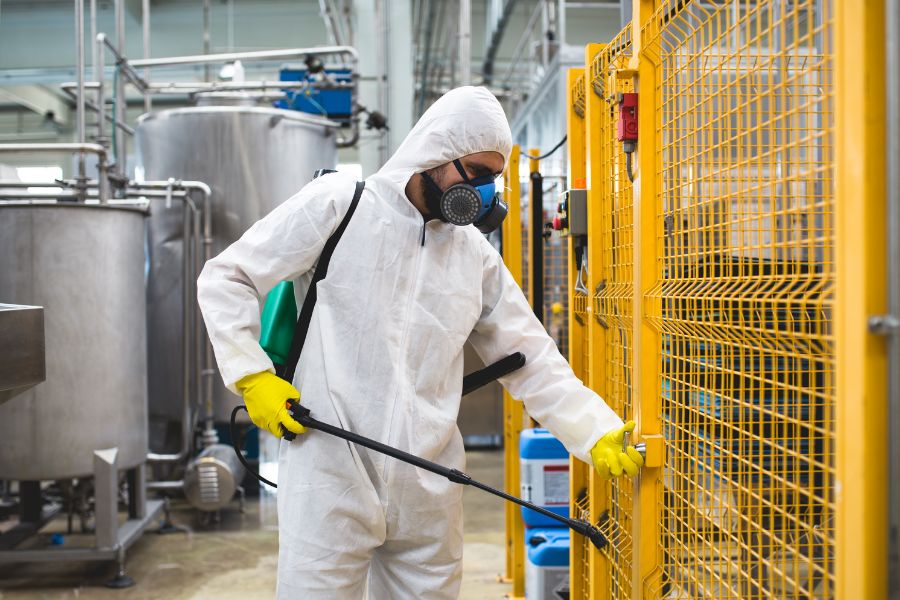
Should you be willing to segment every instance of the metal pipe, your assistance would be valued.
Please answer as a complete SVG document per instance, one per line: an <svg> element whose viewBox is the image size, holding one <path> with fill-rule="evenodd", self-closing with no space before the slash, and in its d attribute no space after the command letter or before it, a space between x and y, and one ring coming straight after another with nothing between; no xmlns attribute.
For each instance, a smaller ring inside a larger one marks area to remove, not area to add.
<svg viewBox="0 0 900 600"><path fill-rule="evenodd" d="M390 9L389 0L375 0L376 32L375 38L376 65L379 70L377 86L378 105L383 114L390 115L390 97L388 91L389 86L388 82L392 52L390 46L390 40L388 36L389 18L388 13ZM378 140L379 163L384 164L389 157L391 130L382 132Z"/></svg>
<svg viewBox="0 0 900 600"><path fill-rule="evenodd" d="M193 55L130 61L131 66L138 68L147 68L167 66L205 64L236 61L269 60L295 58L311 54L321 55L344 54L350 55L354 62L358 62L358 52L352 46L324 46L320 47L294 48L290 49L223 53L204 55Z"/></svg>
<svg viewBox="0 0 900 600"><path fill-rule="evenodd" d="M428 82L429 66L431 51L431 45L434 27L434 8L433 4L434 0L425 0L425 15L426 27L424 35L424 56L422 61L419 79L420 89L416 114L419 115L423 114L428 90Z"/></svg>
<svg viewBox="0 0 900 600"><path fill-rule="evenodd" d="M122 76L126 68L121 65L128 62L123 60L125 51L125 19L124 0L114 0L115 14L116 45L115 52L117 56L117 67L119 76L115 78L115 101L113 109L116 122L126 122L125 84ZM120 178L125 178L127 171L127 142L124 138L117 143L115 150L115 166Z"/></svg>
<svg viewBox="0 0 900 600"><path fill-rule="evenodd" d="M0 153L27 152L84 152L96 154L101 158L105 160L107 156L106 150L102 145L91 143L12 143L8 144L0 144Z"/></svg>
<svg viewBox="0 0 900 600"><path fill-rule="evenodd" d="M183 480L177 480L175 481L155 481L147 482L146 486L148 490L155 491L168 491L183 490Z"/></svg>
<svg viewBox="0 0 900 600"><path fill-rule="evenodd" d="M323 20L326 30L327 37L332 44L337 44L341 43L335 29L335 25L333 19L330 6L327 4L326 0L319 0L319 5L320 15Z"/></svg>
<svg viewBox="0 0 900 600"><path fill-rule="evenodd" d="M541 66L546 67L549 62L549 35L552 30L550 10L551 4L551 0L541 0L541 7L542 29L540 38L541 56Z"/></svg>
<svg viewBox="0 0 900 600"><path fill-rule="evenodd" d="M97 32L97 6L96 4L97 0L90 0L89 10L90 20L90 40L95 40ZM102 71L98 70L98 56L99 50L94 43L91 46L91 63L94 81L98 81L102 75Z"/></svg>
<svg viewBox="0 0 900 600"><path fill-rule="evenodd" d="M116 59L116 63L122 72L129 80L135 86L142 91L146 89L148 84L135 70L131 63L127 59L106 36L105 34L101 33L96 37L100 41L112 52Z"/></svg>
<svg viewBox="0 0 900 600"><path fill-rule="evenodd" d="M214 378L217 372L213 366L211 341L204 335L203 352L203 364L202 373L205 383L203 391L208 414L212 416L213 392ZM204 264L212 258L212 245L213 241L212 228L211 193L210 188L203 183L204 201L203 242L203 258ZM207 424L207 429L212 428L212 418ZM191 182L198 184L202 182Z"/></svg>
<svg viewBox="0 0 900 600"><path fill-rule="evenodd" d="M142 0L142 27L143 59L149 59L150 55L150 0ZM145 88L144 93L144 106L145 112L150 112L152 108L152 100ZM149 69L145 69L144 76L145 81L149 79Z"/></svg>
<svg viewBox="0 0 900 600"><path fill-rule="evenodd" d="M886 165L888 181L887 189L888 301L889 314L895 319L900 319L900 4L895 0L886 0L886 116L888 132ZM889 551L888 555L889 599L900 600L900 369L896 368L900 361L900 331L895 331L888 339L888 364L894 366L888 370L889 428Z"/></svg>
<svg viewBox="0 0 900 600"><path fill-rule="evenodd" d="M153 92L163 92L169 90L181 92L194 91L247 90L283 89L304 89L308 88L332 90L353 89L355 84L336 82L311 82L305 81L289 82L261 80L238 83L234 82L173 82L148 84L148 91Z"/></svg>
<svg viewBox="0 0 900 600"><path fill-rule="evenodd" d="M537 23L537 20L541 13L539 4L532 13L514 50L511 56L510 61L505 72L500 86L504 88L506 84L512 76L516 67L521 59L521 55L531 38L531 35ZM491 82L486 76L485 85Z"/></svg>
<svg viewBox="0 0 900 600"><path fill-rule="evenodd" d="M84 41L84 0L75 0L74 8L75 30L76 75L77 83L76 110L76 142L83 145L86 141L85 120L85 64ZM85 179L85 159L83 151L78 153L78 180L82 183Z"/></svg>
<svg viewBox="0 0 900 600"><path fill-rule="evenodd" d="M125 51L125 19L124 0L114 0L114 14L115 22L116 46L120 54L124 55Z"/></svg>
<svg viewBox="0 0 900 600"><path fill-rule="evenodd" d="M23 191L22 193L8 192L0 192L0 200L23 200L28 198L46 200L67 199L77 200L91 198L86 194L80 194L70 191L48 192L35 192Z"/></svg>
<svg viewBox="0 0 900 600"><path fill-rule="evenodd" d="M210 4L210 0L203 0L202 6L203 8L203 29L202 33L203 43L203 55L209 55L210 51L210 44L211 40L210 35L210 13L211 9ZM204 81L210 81L210 70L207 62L204 68Z"/></svg>
<svg viewBox="0 0 900 600"><path fill-rule="evenodd" d="M505 0L502 6L499 10L496 21L490 25L494 26L489 31L489 41L485 50L482 68L483 76L485 85L490 85L493 80L495 60L507 25L517 0Z"/></svg>
<svg viewBox="0 0 900 600"><path fill-rule="evenodd" d="M29 188L33 187L42 188L75 188L77 185L77 180L69 179L62 179L51 182L28 182L17 180L0 180L0 189L5 188ZM154 191L158 188L151 188L151 190L140 190L141 184L134 184L133 181L130 185L126 194L131 197L139 197L143 195L150 197L166 197L166 193L161 191L160 192ZM93 189L95 192L99 182L98 180L88 180L85 183L89 192ZM182 198L186 196L187 191L172 191L172 198Z"/></svg>
<svg viewBox="0 0 900 600"><path fill-rule="evenodd" d="M72 90L77 90L78 86L77 80L72 82L66 82L59 84L61 88L70 93L73 100L76 98L75 94ZM83 85L86 90L95 90L99 87L99 83L96 81L84 81Z"/></svg>
<svg viewBox="0 0 900 600"><path fill-rule="evenodd" d="M60 88L65 93L74 101L76 97L75 84L67 84L61 84ZM118 128L126 134L133 136L135 132L133 128L124 123L118 123ZM98 104L90 100L86 100L85 105L87 109L96 113L101 113L98 109ZM105 134L105 129L102 131L99 130L100 124L98 121L98 138L97 142L106 145ZM86 82L86 88L92 90L101 90L100 86L96 85L97 82ZM103 119L104 123L115 123L113 116L105 114L105 109Z"/></svg>
<svg viewBox="0 0 900 600"><path fill-rule="evenodd" d="M48 192L32 192L26 191L21 193L11 192L0 192L0 199L11 200L22 200L19 202L6 202L3 204L32 204L31 200L50 200L64 198L77 198L78 194L70 191ZM123 195L125 199L156 198L167 198L165 192L139 192L141 193L130 192ZM95 188L86 190L84 197L89 200L99 200L99 195L98 188ZM173 192L170 198L182 201L190 198L185 192ZM134 204L127 202L120 202L120 204ZM105 204L114 205L110 201ZM124 199L118 199L120 201Z"/></svg>
<svg viewBox="0 0 900 600"><path fill-rule="evenodd" d="M359 96L359 88L358 90L359 79L358 70L355 64L352 73L352 85L351 96L353 100L353 105L351 109L354 113L351 117L351 133L349 137L344 137L339 135L336 141L336 147L341 148L354 146L358 141L360 137L360 128L356 100Z"/></svg>
<svg viewBox="0 0 900 600"><path fill-rule="evenodd" d="M557 21L557 31L556 40L558 44L558 52L561 52L566 42L566 29L567 25L566 14L568 4L566 0L558 0Z"/></svg>
<svg viewBox="0 0 900 600"><path fill-rule="evenodd" d="M105 146L109 143L106 137L105 124L106 120L105 93L104 83L105 77L105 54L103 48L105 37L103 34L98 34L93 37L96 56L95 71L95 80L97 84L96 109L98 116L98 142Z"/></svg>
<svg viewBox="0 0 900 600"><path fill-rule="evenodd" d="M28 182L17 180L0 180L0 189L5 188L18 188L41 187L65 187L75 187L75 181L71 180L60 180L53 182ZM85 182L88 187L96 186L97 181L94 180Z"/></svg>
<svg viewBox="0 0 900 600"><path fill-rule="evenodd" d="M460 84L466 86L471 84L471 0L460 0L459 21L459 60Z"/></svg>

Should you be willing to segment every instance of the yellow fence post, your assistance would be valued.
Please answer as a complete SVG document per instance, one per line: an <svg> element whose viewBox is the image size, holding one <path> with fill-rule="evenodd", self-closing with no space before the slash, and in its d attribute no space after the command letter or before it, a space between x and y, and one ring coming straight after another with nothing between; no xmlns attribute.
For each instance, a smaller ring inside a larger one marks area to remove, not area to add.
<svg viewBox="0 0 900 600"><path fill-rule="evenodd" d="M633 55L629 68L637 73L633 88L638 94L638 139L635 162L637 166L633 189L634 241L633 335L634 375L633 381L634 417L637 422L636 438L648 444L648 462L636 482L634 500L632 598L655 598L661 595L659 570L662 562L659 525L661 516L663 464L659 456L664 453L660 400L660 338L658 330L651 325L648 317L660 317L661 305L648 294L659 282L659 256L663 249L658 242L657 173L657 128L659 119L655 60L651 52L646 51L642 42L645 28L653 27L654 0L636 0L633 5L632 27Z"/></svg>
<svg viewBox="0 0 900 600"><path fill-rule="evenodd" d="M572 68L567 71L567 126L569 170L568 170L569 189L586 188L586 124L584 118L584 69ZM570 236L568 240L569 289L570 299L568 303L569 343L569 361L576 375L586 383L585 370L587 337L584 302L576 302L575 292L580 279L575 257L574 238ZM570 545L570 598L587 598L589 581L580 567L587 561L585 545L574 536ZM577 517L579 508L575 503L579 493L588 484L590 466L573 457L570 461L570 514Z"/></svg>
<svg viewBox="0 0 900 600"><path fill-rule="evenodd" d="M514 144L504 176L508 214L501 225L502 245L504 262L517 283L521 288L523 267L522 250L521 189L520 170L520 147ZM519 437L524 425L524 411L522 403L513 399L505 389L503 395L504 435L504 467L505 491L512 495L520 496ZM505 580L513 583L512 598L524 598L525 569L524 525L519 507L511 503L505 503L506 543L506 565Z"/></svg>
<svg viewBox="0 0 900 600"><path fill-rule="evenodd" d="M886 280L885 87L884 0L835 0L834 29L836 188L836 271L835 324L837 369L836 386L837 398L836 415L837 475L835 485L836 519L836 598L871 600L887 598L887 531L888 457L887 349L885 339L867 330L868 318L886 313Z"/></svg>
<svg viewBox="0 0 900 600"><path fill-rule="evenodd" d="M567 72L567 130L568 166L567 180L569 189L585 188L586 183L585 126L582 109L576 108L575 89L579 79L583 77L583 68L570 68ZM569 342L568 360L574 372L580 376L583 368L583 354L581 346L583 339L583 328L577 321L575 302L569 301L568 306ZM568 288L570 292L575 289L578 275L575 260L574 240L571 235L568 240Z"/></svg>
<svg viewBox="0 0 900 600"><path fill-rule="evenodd" d="M598 292L605 284L601 274L604 267L604 230L606 205L605 186L609 176L608 165L604 160L601 122L608 108L603 98L599 97L592 85L592 66L594 58L605 48L604 44L591 43L585 47L585 120L587 167L586 173L587 183L588 250L586 254L587 266L587 277L585 283L588 292L587 315L587 331L589 343L589 377L585 383L602 395L606 374L606 323L601 324L598 313ZM609 578L609 568L600 552L590 544L585 543L590 577L589 598L608 598L610 593ZM595 524L608 509L609 502L608 485L597 477L593 469L588 469L588 503L590 518Z"/></svg>
<svg viewBox="0 0 900 600"><path fill-rule="evenodd" d="M542 311L542 307L535 306L536 288L544 283L534 281L534 262L536 244L543 244L543 238L535 239L535 231L539 231L540 224L533 223L535 211L535 196L534 181L531 176L540 172L540 161L535 158L540 155L540 149L536 148L532 148L528 150L529 179L528 182L529 198L528 235L528 268L529 272L528 281L528 298L530 303L535 311Z"/></svg>

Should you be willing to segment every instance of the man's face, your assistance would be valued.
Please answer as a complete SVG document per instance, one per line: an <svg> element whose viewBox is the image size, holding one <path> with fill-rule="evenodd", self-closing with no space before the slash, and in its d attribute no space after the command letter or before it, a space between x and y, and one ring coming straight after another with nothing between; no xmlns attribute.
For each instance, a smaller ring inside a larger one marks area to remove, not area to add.
<svg viewBox="0 0 900 600"><path fill-rule="evenodd" d="M468 155L461 158L460 161L470 180L487 176L500 177L504 164L503 156L497 152L487 151ZM456 184L464 181L462 175L451 162L434 168L427 171L439 188L444 191ZM425 184L422 179L420 190L429 214L429 218L438 218L440 214L440 207L441 194Z"/></svg>

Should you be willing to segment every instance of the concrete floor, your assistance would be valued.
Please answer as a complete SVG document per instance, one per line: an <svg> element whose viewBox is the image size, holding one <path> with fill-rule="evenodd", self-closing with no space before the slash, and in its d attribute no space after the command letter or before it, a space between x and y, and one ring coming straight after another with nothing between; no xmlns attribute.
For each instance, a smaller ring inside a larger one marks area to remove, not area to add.
<svg viewBox="0 0 900 600"><path fill-rule="evenodd" d="M214 525L203 525L196 512L181 504L173 504L173 522L189 527L189 532L159 535L149 530L129 551L127 561L128 574L135 579L136 585L126 590L109 590L102 585L111 574L110 565L85 563L14 565L0 568L0 600L54 600L74 598L133 600L237 600L273 598L277 553L277 527L274 496L264 495L261 501L248 501L244 514L238 511L237 502L221 513L221 521ZM499 599L510 591L509 585L497 582L497 575L505 568L503 500L468 487L464 494L465 518L465 550L461 598L466 600ZM474 451L468 453L467 474L494 487L502 486L502 451ZM44 529L41 535L63 530L64 523L59 519Z"/></svg>

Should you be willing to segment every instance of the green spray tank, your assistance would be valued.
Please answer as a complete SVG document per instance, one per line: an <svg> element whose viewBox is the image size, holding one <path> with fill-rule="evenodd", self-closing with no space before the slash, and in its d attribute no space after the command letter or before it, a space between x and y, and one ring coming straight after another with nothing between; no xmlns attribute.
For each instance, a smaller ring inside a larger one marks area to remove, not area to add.
<svg viewBox="0 0 900 600"><path fill-rule="evenodd" d="M287 362L290 351L298 314L293 281L282 281L273 288L268 295L261 316L261 324L260 345L275 365L277 373Z"/></svg>
<svg viewBox="0 0 900 600"><path fill-rule="evenodd" d="M261 316L261 322L260 345L275 365L277 374L281 375L289 357L298 317L298 310L292 281L282 281L273 288L267 296ZM337 172L331 169L320 169L315 171L313 179L325 174Z"/></svg>

